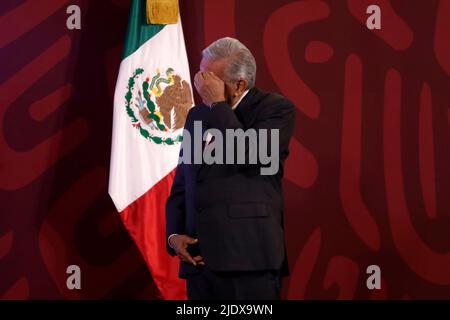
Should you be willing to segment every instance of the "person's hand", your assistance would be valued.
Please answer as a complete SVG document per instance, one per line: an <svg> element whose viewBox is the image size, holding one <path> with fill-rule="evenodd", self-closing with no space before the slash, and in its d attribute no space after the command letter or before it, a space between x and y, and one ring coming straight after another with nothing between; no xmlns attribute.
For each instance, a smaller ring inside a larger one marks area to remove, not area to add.
<svg viewBox="0 0 450 320"><path fill-rule="evenodd" d="M198 263L200 265L204 265L203 258L200 256L192 257L187 250L187 246L195 244L199 241L197 240L185 235L175 235L170 238L170 246L174 249L180 260L193 264L195 267Z"/></svg>
<svg viewBox="0 0 450 320"><path fill-rule="evenodd" d="M198 92L204 103L210 106L212 103L217 102L225 101L225 83L218 77L214 73L210 72L203 72L199 71L195 76L194 80L194 84Z"/></svg>

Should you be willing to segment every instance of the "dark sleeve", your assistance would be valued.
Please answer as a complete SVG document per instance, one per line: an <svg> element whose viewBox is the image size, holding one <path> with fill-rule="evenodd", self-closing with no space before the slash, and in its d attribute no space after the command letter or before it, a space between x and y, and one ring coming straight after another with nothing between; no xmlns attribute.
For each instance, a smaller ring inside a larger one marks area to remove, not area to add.
<svg viewBox="0 0 450 320"><path fill-rule="evenodd" d="M266 141L267 146L263 146L258 134L257 145L258 150L262 147L267 148L264 150L270 150L271 140L271 130L275 129L279 130L279 143L280 161L284 160L287 156L289 143L293 133L296 113L293 104L287 99L273 99L274 101L268 103L269 105L263 109L251 127L257 131L260 129L267 129L268 137ZM215 104L210 113L208 119L208 124L210 128L214 128L220 130L225 135L226 129L243 129L243 125L239 120L235 113L226 102ZM246 142L245 151L245 164L239 166L244 169L256 166L262 166L258 158L257 164L253 165L248 165L250 147Z"/></svg>
<svg viewBox="0 0 450 320"><path fill-rule="evenodd" d="M166 203L166 247L169 254L173 256L177 253L169 246L168 241L168 237L173 234L184 234L185 218L185 197L184 174L184 164L179 164L176 169L176 171L171 191Z"/></svg>
<svg viewBox="0 0 450 320"><path fill-rule="evenodd" d="M177 253L169 246L168 241L169 236L173 234L185 234L185 185L184 168L184 164L179 161L176 171L170 194L167 200L166 205L166 248L168 253L173 256ZM186 124L190 119L190 112L189 112L186 119ZM183 152L183 148L181 148L179 156L182 157Z"/></svg>

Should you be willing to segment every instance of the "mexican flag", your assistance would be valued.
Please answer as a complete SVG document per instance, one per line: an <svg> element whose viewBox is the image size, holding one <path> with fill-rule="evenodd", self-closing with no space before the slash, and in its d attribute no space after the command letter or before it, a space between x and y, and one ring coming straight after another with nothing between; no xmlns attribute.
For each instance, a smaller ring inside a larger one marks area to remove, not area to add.
<svg viewBox="0 0 450 320"><path fill-rule="evenodd" d="M193 103L189 69L181 23L178 8L178 1L165 0L162 6L158 7L158 0L133 0L124 51L115 91L109 193L118 211L125 226L139 248L164 299L186 299L186 291L184 281L178 279L179 260L166 254L165 217L165 204L169 194L178 160L183 128L187 114ZM167 2L172 3L172 7L167 10ZM149 24L149 22L168 23L169 24Z"/></svg>

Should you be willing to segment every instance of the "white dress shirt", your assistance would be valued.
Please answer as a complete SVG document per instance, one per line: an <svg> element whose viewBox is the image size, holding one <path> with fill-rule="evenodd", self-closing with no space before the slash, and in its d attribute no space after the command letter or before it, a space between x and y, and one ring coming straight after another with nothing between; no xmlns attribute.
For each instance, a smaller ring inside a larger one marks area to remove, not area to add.
<svg viewBox="0 0 450 320"><path fill-rule="evenodd" d="M242 95L238 101L232 106L232 110L235 110L240 103L247 94L248 94L249 90L248 88Z"/></svg>

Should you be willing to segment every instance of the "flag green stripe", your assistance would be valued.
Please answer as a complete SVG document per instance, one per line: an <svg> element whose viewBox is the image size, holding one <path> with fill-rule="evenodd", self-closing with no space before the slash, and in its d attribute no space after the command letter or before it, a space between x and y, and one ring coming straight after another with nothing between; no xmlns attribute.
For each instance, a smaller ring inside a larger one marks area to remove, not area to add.
<svg viewBox="0 0 450 320"><path fill-rule="evenodd" d="M139 49L144 43L153 37L162 30L166 26L161 24L157 24L151 25L147 24L146 11L146 0L133 0L131 6L126 40L125 41L123 60L129 56Z"/></svg>

